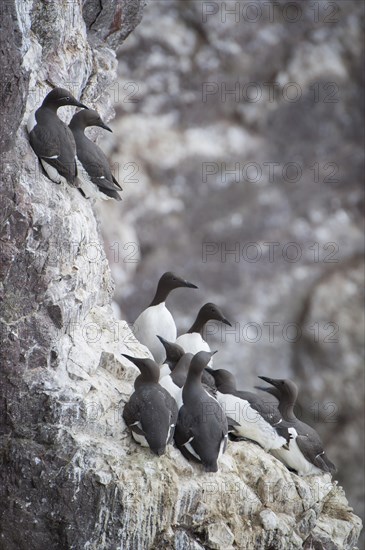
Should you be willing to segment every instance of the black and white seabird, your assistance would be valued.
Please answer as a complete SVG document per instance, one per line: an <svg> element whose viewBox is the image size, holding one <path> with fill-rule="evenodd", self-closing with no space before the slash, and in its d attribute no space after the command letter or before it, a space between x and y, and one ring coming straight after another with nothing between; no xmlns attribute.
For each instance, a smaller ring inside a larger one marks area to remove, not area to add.
<svg viewBox="0 0 365 550"><path fill-rule="evenodd" d="M71 186L78 187L80 182L77 177L76 152L76 144L72 133L68 126L58 118L57 111L59 107L70 105L88 109L87 107L73 97L71 93L65 89L61 88L55 88L45 98L40 108L32 112L28 120L27 127L31 146L38 157L45 171L50 179L57 183L67 183Z"/></svg>
<svg viewBox="0 0 365 550"><path fill-rule="evenodd" d="M126 404L123 411L123 417L127 425L130 429L134 439L143 446L150 448L153 453L159 456L165 452L166 445L172 442L177 419L178 411L176 402L166 390L158 384L159 376L159 367L153 360L146 358L136 358L122 353L122 355L137 366L141 373L136 379L134 385L135 390Z"/></svg>
<svg viewBox="0 0 365 550"><path fill-rule="evenodd" d="M166 351L166 358L164 363L160 369L160 381L164 378L169 375L174 382L178 387L182 388L186 380L191 358L193 357L193 354L186 354L181 346L175 343L169 342L160 336L158 335L158 339L160 340ZM216 389L214 378L208 371L210 369L204 369L202 376L202 384L209 393L215 397Z"/></svg>
<svg viewBox="0 0 365 550"><path fill-rule="evenodd" d="M218 468L217 461L226 448L228 437L228 427L226 417L221 407L216 399L209 395L202 385L201 378L204 369L215 352L199 351L191 361L187 378L182 391L183 405L179 411L178 419L175 431L175 442L185 457L201 463L207 472L216 472Z"/></svg>
<svg viewBox="0 0 365 550"><path fill-rule="evenodd" d="M279 400L279 410L286 424L291 435L291 438L288 449L283 448L272 451L272 454L280 460L289 468L295 471L301 476L324 473L325 472L333 474L336 470L335 466L327 457L323 448L322 442L318 434L313 428L297 419L294 413L294 407L297 399L298 389L295 383L288 379L274 379L262 376L258 377L272 385L274 387L265 389Z"/></svg>
<svg viewBox="0 0 365 550"><path fill-rule="evenodd" d="M121 198L118 192L123 190L112 174L108 160L104 153L99 146L89 139L84 133L85 128L92 126L98 126L110 132L113 132L102 120L99 115L95 110L82 111L74 115L69 125L75 139L77 151L77 159L80 164L78 168L82 191L86 198L95 197L106 200L112 198L120 202Z"/></svg>
<svg viewBox="0 0 365 550"><path fill-rule="evenodd" d="M179 361L185 353L182 347L174 342L170 342L165 339L159 335L157 335L157 339L158 338L165 349L166 356L164 362L160 368L160 379L167 375L171 373Z"/></svg>
<svg viewBox="0 0 365 550"><path fill-rule="evenodd" d="M136 320L133 326L133 332L138 341L145 345L149 350L157 363L162 364L165 358L165 349L157 337L158 334L170 342L175 342L177 334L175 322L165 303L168 296L172 290L182 287L198 289L197 286L177 276L171 272L166 272L160 278L155 295L150 305L139 316Z"/></svg>
<svg viewBox="0 0 365 550"><path fill-rule="evenodd" d="M206 303L200 310L193 324L187 332L187 333L181 335L176 339L176 343L178 344L187 352L195 354L199 351L206 351L210 352L210 347L203 337L203 333L206 323L212 320L216 320L230 326L232 325L224 316L219 307L212 303ZM212 360L209 365L212 366Z"/></svg>
<svg viewBox="0 0 365 550"><path fill-rule="evenodd" d="M275 405L266 401L258 395L252 392L237 390L235 376L225 369L220 369L214 370L209 368L208 371L214 378L217 389L216 398L223 408L226 414L230 430L234 436L251 440L256 442L268 452L271 449L276 449L288 444L290 437L287 427L282 427L283 421L282 416Z"/></svg>
<svg viewBox="0 0 365 550"><path fill-rule="evenodd" d="M193 355L189 353L183 355L171 371L171 372L163 377L161 377L159 382L161 386L165 388L175 400L179 410L183 404L182 395L183 387L186 381L190 365Z"/></svg>

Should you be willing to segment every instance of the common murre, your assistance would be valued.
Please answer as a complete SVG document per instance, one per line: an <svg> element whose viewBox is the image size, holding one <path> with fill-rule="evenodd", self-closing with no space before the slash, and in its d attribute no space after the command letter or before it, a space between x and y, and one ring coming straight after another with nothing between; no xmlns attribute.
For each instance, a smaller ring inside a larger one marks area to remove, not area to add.
<svg viewBox="0 0 365 550"><path fill-rule="evenodd" d="M85 135L84 131L87 127L94 126L100 127L110 132L113 132L102 120L96 111L91 109L77 112L73 117L69 125L74 137L76 143L79 178L81 182L81 187L80 189L86 198L93 197L100 198L104 200L112 198L120 202L121 198L119 192L123 189L112 174L108 160L101 148L92 141Z"/></svg>
<svg viewBox="0 0 365 550"><path fill-rule="evenodd" d="M164 362L160 368L160 379L167 375L169 375L174 368L178 362L183 356L185 353L182 347L174 342L170 342L159 335L157 335L157 339L158 338L165 349L166 356Z"/></svg>
<svg viewBox="0 0 365 550"><path fill-rule="evenodd" d="M275 405L266 401L258 395L252 392L237 390L235 376L225 369L219 369L215 370L208 368L208 371L214 378L217 389L216 397L218 401L222 406L226 414L231 433L238 437L242 437L256 442L268 452L271 449L276 449L288 444L290 440L290 435L287 427L283 427L282 417Z"/></svg>
<svg viewBox="0 0 365 550"><path fill-rule="evenodd" d="M189 353L183 355L174 367L172 371L168 374L161 378L159 382L161 386L165 388L175 400L179 410L183 403L182 399L182 395L183 387L186 381L190 364L193 357L193 355Z"/></svg>
<svg viewBox="0 0 365 550"><path fill-rule="evenodd" d="M136 338L148 348L157 363L162 364L166 356L165 349L157 337L158 334L170 342L175 342L177 334L175 322L165 303L167 298L172 290L183 287L188 288L198 288L197 286L185 280L171 272L166 272L161 277L158 283L155 295L151 303L138 317L133 325L133 331Z"/></svg>
<svg viewBox="0 0 365 550"><path fill-rule="evenodd" d="M136 358L125 354L121 354L138 367L141 373L136 379L134 385L135 390L126 404L123 411L123 417L127 425L131 431L134 439L143 446L148 446L154 454L159 456L165 452L166 445L172 442L177 419L178 411L176 403L169 393L162 387L158 384L159 376L159 367L153 360L146 358Z"/></svg>
<svg viewBox="0 0 365 550"><path fill-rule="evenodd" d="M202 372L215 352L198 351L191 361L187 378L182 391L183 405L179 411L175 434L175 442L185 457L201 463L207 472L216 472L218 468L217 461L226 448L228 437L228 428L226 416L217 400L210 395L203 387L201 381Z"/></svg>
<svg viewBox="0 0 365 550"><path fill-rule="evenodd" d="M286 466L295 471L302 476L327 472L332 474L336 472L336 468L333 463L329 460L325 453L322 442L317 432L313 428L296 418L294 411L294 407L297 399L298 389L296 385L292 380L286 379L274 379L262 376L258 377L273 386L270 388L260 388L267 391L278 398L279 402L279 410L286 424L291 435L291 438L288 449L283 448L272 451L273 455L283 462Z"/></svg>
<svg viewBox="0 0 365 550"><path fill-rule="evenodd" d="M69 105L89 109L86 106L74 98L70 92L65 89L57 87L47 94L41 106L30 114L27 124L30 143L34 151L38 157L46 173L51 180L57 183L67 183L71 186L78 187L80 183L77 177L76 154L76 143L72 132L69 128L57 115L58 108Z"/></svg>
<svg viewBox="0 0 365 550"><path fill-rule="evenodd" d="M187 375L190 362L189 361L188 356L190 356L190 361L193 356L192 354L186 354L181 346L175 343L169 342L160 336L157 336L166 350L166 358L164 363L161 367L160 381L168 375L169 375L176 385L182 388L186 380ZM214 379L208 371L210 369L204 369L202 375L202 384L209 393L215 398L216 388ZM180 360L184 357L183 361Z"/></svg>
<svg viewBox="0 0 365 550"><path fill-rule="evenodd" d="M209 321L214 320L219 321L227 325L231 326L231 324L225 317L219 307L212 303L207 303L201 307L193 324L187 332L181 335L176 339L176 343L178 344L187 352L195 354L200 351L205 351L210 352L210 347L203 337L204 328ZM212 366L212 361L210 361L209 366Z"/></svg>

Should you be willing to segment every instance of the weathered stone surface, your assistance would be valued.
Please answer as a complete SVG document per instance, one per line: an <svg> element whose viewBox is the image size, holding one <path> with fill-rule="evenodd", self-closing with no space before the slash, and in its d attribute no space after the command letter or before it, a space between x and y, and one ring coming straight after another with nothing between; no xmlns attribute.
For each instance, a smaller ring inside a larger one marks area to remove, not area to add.
<svg viewBox="0 0 365 550"><path fill-rule="evenodd" d="M83 15L91 41L98 43L106 43L115 48L123 42L139 23L142 17L143 8L146 4L146 0L110 0L107 2L101 2L98 0L86 0L83 4Z"/></svg>
<svg viewBox="0 0 365 550"><path fill-rule="evenodd" d="M21 124L16 133L16 144L7 154L1 186L4 207L1 212L1 264L0 433L0 547L6 550L51 549L127 550L229 548L301 548L304 541L328 541L337 549L352 549L359 535L360 521L349 509L343 490L326 475L300 479L252 443L231 443L216 476L206 474L198 467L188 463L174 447L164 456L159 459L133 442L122 419L122 408L132 392L136 369L121 357L121 353L148 354L134 338L127 323L116 319L110 304L114 287L93 208L75 189L54 184L43 175L28 142L25 127L27 116L49 90L49 84L66 86L107 118L112 109L112 98L105 90L114 82L116 65L111 43L100 45L110 30L110 19L103 25L96 14L97 40L91 39L83 19L80 1L15 2L21 38L19 45L30 84ZM125 11L120 38L137 23L137 3L135 12ZM122 3L103 0L102 7L108 15ZM63 109L60 115L68 121L73 109ZM277 523L268 520L274 513Z"/></svg>
<svg viewBox="0 0 365 550"><path fill-rule="evenodd" d="M0 10L0 44L2 75L2 81L0 87L0 118L2 131L0 137L0 152L1 154L12 147L16 132L23 116L24 112L29 80L29 74L22 65L22 59L20 49L22 38L17 17L17 4L15 0L7 0L1 3Z"/></svg>
<svg viewBox="0 0 365 550"><path fill-rule="evenodd" d="M229 550L233 548L232 544L234 541L234 536L232 532L224 522L220 520L220 522L211 523L207 528L207 544L213 549L218 549L225 548Z"/></svg>
<svg viewBox="0 0 365 550"><path fill-rule="evenodd" d="M78 548L117 548L146 549L163 547L170 548L217 548L300 548L310 534L313 540L331 539L337 548L354 548L361 522L349 509L341 488L331 483L329 476L313 476L304 480L290 473L276 460L252 443L233 443L220 465L220 472L213 476L186 462L177 449L171 447L165 456L159 459L137 446L125 432L118 405L121 395L126 399L131 387L123 388L126 383L111 376L101 367L89 380L92 390L87 391L80 380L75 379L66 399L61 397L66 388L47 387L50 398L44 406L49 423L51 413L55 414L52 425L38 418L39 432L35 437L4 438L1 473L7 506L3 513L3 538L7 548L27 548L26 543L20 545L11 523L21 521L23 533L32 532L33 547ZM303 530L303 518L312 517L310 532ZM269 514L276 519L275 525L261 519ZM84 397L93 394L88 408ZM9 486L10 474L16 483ZM108 403L100 403L101 393Z"/></svg>

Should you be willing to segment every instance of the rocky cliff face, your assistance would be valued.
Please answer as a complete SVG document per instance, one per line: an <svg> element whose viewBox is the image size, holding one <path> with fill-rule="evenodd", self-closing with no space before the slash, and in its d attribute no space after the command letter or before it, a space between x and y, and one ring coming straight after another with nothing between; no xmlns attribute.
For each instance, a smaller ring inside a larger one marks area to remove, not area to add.
<svg viewBox="0 0 365 550"><path fill-rule="evenodd" d="M317 548L353 548L359 535L360 521L349 508L342 490L326 476L300 479L252 443L231 445L216 476L207 475L185 461L173 447L160 459L133 444L121 417L122 407L132 391L136 370L121 359L121 352L144 355L147 351L134 339L126 322L115 319L110 304L114 288L92 205L71 188L54 185L42 173L27 139L25 123L30 111L41 102L52 84L68 87L87 104L97 109L106 120L112 115L116 62L114 49L140 21L143 3L135 0L82 2L57 0L50 2L13 0L3 4L5 73L8 86L2 89L6 132L3 141L1 236L1 306L0 435L0 548L5 550L82 549L120 549L279 548ZM62 109L63 120L70 120L72 109Z"/></svg>

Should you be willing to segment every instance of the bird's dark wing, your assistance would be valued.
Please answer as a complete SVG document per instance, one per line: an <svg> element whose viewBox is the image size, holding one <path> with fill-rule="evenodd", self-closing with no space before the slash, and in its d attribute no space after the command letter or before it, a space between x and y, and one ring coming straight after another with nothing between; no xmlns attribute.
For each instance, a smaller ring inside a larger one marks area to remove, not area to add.
<svg viewBox="0 0 365 550"><path fill-rule="evenodd" d="M275 425L276 432L282 437L286 439L287 443L286 443L285 447L289 448L290 440L292 439L292 435L290 434L289 429L290 426L285 424L284 421L279 424L280 425Z"/></svg>
<svg viewBox="0 0 365 550"><path fill-rule="evenodd" d="M215 390L216 393L217 388L215 383L215 379L214 378L207 368L205 368L202 373L202 383L214 390Z"/></svg>
<svg viewBox="0 0 365 550"><path fill-rule="evenodd" d="M151 448L160 448L172 440L174 429L170 427L176 425L178 413L176 402L165 389L157 384L141 392L142 400L141 415L141 427L146 434L146 438ZM170 436L167 442L167 437L170 432Z"/></svg>
<svg viewBox="0 0 365 550"><path fill-rule="evenodd" d="M329 460L325 453L323 451L322 455L317 456L314 461L315 465L324 471L328 472L332 474L336 473L337 469L335 465Z"/></svg>
<svg viewBox="0 0 365 550"><path fill-rule="evenodd" d="M209 385L202 382L202 385L205 390L214 398L216 399L217 393L217 389L212 387Z"/></svg>
<svg viewBox="0 0 365 550"><path fill-rule="evenodd" d="M112 179L114 184L121 190L123 190L121 186L118 181L117 181L113 175L112 174Z"/></svg>
<svg viewBox="0 0 365 550"><path fill-rule="evenodd" d="M158 415L152 413L148 406L141 411L141 428L151 449L162 444L166 444L166 437L162 437L167 435L168 431L168 427L166 422L164 422L165 426L159 425L157 421L158 419Z"/></svg>
<svg viewBox="0 0 365 550"><path fill-rule="evenodd" d="M122 199L118 193L115 189L110 189L103 184L104 182L102 181L98 183L98 179L93 177L92 181L98 186L99 190L103 192L106 195L118 201L121 201Z"/></svg>
<svg viewBox="0 0 365 550"><path fill-rule="evenodd" d="M135 401L134 397L135 393L131 395L130 401L125 404L123 411L123 418L128 427L129 426L130 426L136 422L140 421L140 411L138 405Z"/></svg>
<svg viewBox="0 0 365 550"><path fill-rule="evenodd" d="M62 176L73 186L77 175L77 170L75 157L76 153L76 147L73 135L69 128L60 121L51 129L37 124L31 132L29 137L31 146L39 158L56 169L58 173Z"/></svg>
<svg viewBox="0 0 365 550"><path fill-rule="evenodd" d="M235 426L240 426L240 423L235 421L235 420L228 416L227 417L228 431L230 432L235 431Z"/></svg>
<svg viewBox="0 0 365 550"><path fill-rule="evenodd" d="M80 157L78 156L79 159L83 168L87 173L89 178L98 188L102 192L106 195L111 197L117 200L122 200L115 185L112 180L108 180L106 175L103 173L104 171L101 167L101 165L96 163L95 160L91 163L86 164L86 163L82 161Z"/></svg>
<svg viewBox="0 0 365 550"><path fill-rule="evenodd" d="M115 182L110 167L108 159L99 147L85 136L81 137L76 135L77 156L83 168L92 182L98 187L101 192L118 200L122 200L117 191L121 189L120 185Z"/></svg>
<svg viewBox="0 0 365 550"><path fill-rule="evenodd" d="M193 437L191 444L192 447L199 457L206 471L217 471L217 461L222 444L223 444L222 451L225 452L227 446L228 436L228 429L226 415L222 416L223 411L220 408L219 404L217 404L216 412L205 422L200 423L196 426L193 426L191 430Z"/></svg>
<svg viewBox="0 0 365 550"><path fill-rule="evenodd" d="M274 425L278 424L282 419L281 415L277 407L277 403L275 403L269 399L266 400L260 396L256 395L255 393L243 391L237 391L234 395L249 402L251 407L259 413L269 424Z"/></svg>
<svg viewBox="0 0 365 550"><path fill-rule="evenodd" d="M191 429L191 423L192 419L190 415L186 411L183 405L180 409L174 435L175 442L180 451L187 460L191 460L197 463L200 463L200 460L195 456L187 449L185 445L193 439L194 435Z"/></svg>
<svg viewBox="0 0 365 550"><path fill-rule="evenodd" d="M308 461L315 465L322 470L326 472L333 473L336 471L336 467L332 464L326 456L323 447L322 443L319 437L316 433L310 433L306 434L302 434L297 436L296 441L300 450Z"/></svg>
<svg viewBox="0 0 365 550"><path fill-rule="evenodd" d="M65 178L68 183L76 187L78 187L79 184L77 180L77 170L76 161L67 165L65 165L60 159L55 159L41 158L42 161L46 162L56 169L59 174ZM77 185L74 185L76 181Z"/></svg>
<svg viewBox="0 0 365 550"><path fill-rule="evenodd" d="M166 405L168 409L171 413L171 422L176 426L177 421L178 417L178 408L175 400L164 387L159 390L163 393Z"/></svg>
<svg viewBox="0 0 365 550"><path fill-rule="evenodd" d="M143 429L135 424L141 422L141 418L140 409L138 405L134 399L130 399L130 401L125 404L123 411L123 417L126 424L130 430L136 434L141 435L145 437L146 435ZM132 396L133 397L134 393Z"/></svg>
<svg viewBox="0 0 365 550"><path fill-rule="evenodd" d="M59 137L46 127L43 127L37 124L30 133L29 137L31 146L38 157L43 158L47 158L57 156L57 158L60 154L60 146Z"/></svg>
<svg viewBox="0 0 365 550"><path fill-rule="evenodd" d="M197 463L202 463L195 455L193 455L185 445L191 441L192 442L195 437L190 425L192 420L189 414L182 410L184 406L179 410L179 414L174 436L176 444L180 451L187 460L193 461Z"/></svg>
<svg viewBox="0 0 365 550"><path fill-rule="evenodd" d="M165 400L166 395L171 397L165 390L154 385L150 387L138 389L132 395L129 401L125 406L123 412L123 418L130 429L137 434L144 435L152 451L160 454L161 451L172 438L174 430L171 426L176 424L177 412L177 407L175 401L167 403ZM167 437L170 432L169 441L167 441ZM138 421L139 425L135 425Z"/></svg>
<svg viewBox="0 0 365 550"><path fill-rule="evenodd" d="M190 428L192 419L190 414L186 411L186 407L184 405L179 409L178 415L175 432L175 441L179 447L185 445L193 436Z"/></svg>

